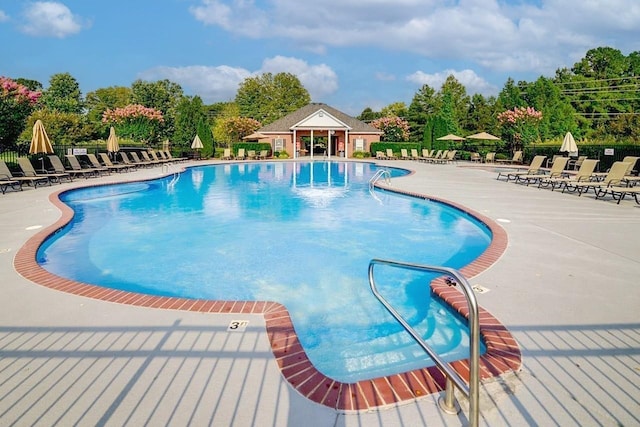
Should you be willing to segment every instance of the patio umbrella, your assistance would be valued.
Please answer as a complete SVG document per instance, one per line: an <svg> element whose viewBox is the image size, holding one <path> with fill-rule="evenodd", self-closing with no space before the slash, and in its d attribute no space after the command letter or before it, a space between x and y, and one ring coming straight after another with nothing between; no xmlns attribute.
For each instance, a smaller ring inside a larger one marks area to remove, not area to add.
<svg viewBox="0 0 640 427"><path fill-rule="evenodd" d="M453 134L449 134L442 137L436 139L439 140L444 140L457 141L461 141L465 140L465 138Z"/></svg>
<svg viewBox="0 0 640 427"><path fill-rule="evenodd" d="M115 130L113 126L110 129L110 133L108 138L107 141L107 151L111 153L115 153L119 151L119 145Z"/></svg>
<svg viewBox="0 0 640 427"><path fill-rule="evenodd" d="M196 150L201 149L203 148L203 144L198 135L196 135L191 145L191 148Z"/></svg>
<svg viewBox="0 0 640 427"><path fill-rule="evenodd" d="M266 137L265 135L258 132L255 132L253 133L242 138L242 139L247 140L258 140Z"/></svg>
<svg viewBox="0 0 640 427"><path fill-rule="evenodd" d="M50 141L43 124L41 120L37 120L33 128L33 132L32 139L29 151L30 154L39 154L37 153L49 154L54 152ZM44 155L42 158L42 168L44 171Z"/></svg>
<svg viewBox="0 0 640 427"><path fill-rule="evenodd" d="M572 132L567 132L563 140L562 146L561 147L559 151L562 152L568 152L569 156L573 156L574 157L578 155L578 148L574 138L571 133Z"/></svg>
<svg viewBox="0 0 640 427"><path fill-rule="evenodd" d="M468 136L467 135L467 139L488 140L500 140L500 138L490 134L486 132L481 132L479 133Z"/></svg>

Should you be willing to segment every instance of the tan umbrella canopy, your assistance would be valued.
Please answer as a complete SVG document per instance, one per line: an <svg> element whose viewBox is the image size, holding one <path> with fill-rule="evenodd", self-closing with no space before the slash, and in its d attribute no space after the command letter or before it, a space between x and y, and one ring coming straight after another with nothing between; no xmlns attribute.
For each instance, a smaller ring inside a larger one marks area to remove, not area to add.
<svg viewBox="0 0 640 427"><path fill-rule="evenodd" d="M436 139L439 140L444 140L457 141L461 141L465 140L465 138L453 134L449 134L442 137Z"/></svg>
<svg viewBox="0 0 640 427"><path fill-rule="evenodd" d="M563 140L562 146L561 147L559 151L562 152L568 152L570 156L577 156L578 154L578 148L574 138L571 133L572 132L567 132Z"/></svg>
<svg viewBox="0 0 640 427"><path fill-rule="evenodd" d="M251 134L242 138L245 140L258 140L266 137L265 135L258 132L255 132Z"/></svg>
<svg viewBox="0 0 640 427"><path fill-rule="evenodd" d="M110 133L108 138L107 141L107 151L113 153L115 153L119 151L119 145L115 130L113 126L110 129Z"/></svg>
<svg viewBox="0 0 640 427"><path fill-rule="evenodd" d="M32 139L29 151L30 155L31 154L45 153L46 154L54 152L50 141L43 124L41 120L37 120L33 128L33 132Z"/></svg>
<svg viewBox="0 0 640 427"><path fill-rule="evenodd" d="M490 134L486 132L481 132L479 133L468 136L467 135L467 139L488 140L500 140L500 138Z"/></svg>
<svg viewBox="0 0 640 427"><path fill-rule="evenodd" d="M41 153L46 154L53 153L54 151L51 143L41 120L37 120L33 128L32 140L30 145L29 154L36 154ZM41 160L42 160L42 169L45 170L44 163L44 155Z"/></svg>
<svg viewBox="0 0 640 427"><path fill-rule="evenodd" d="M191 148L196 150L204 148L201 140L198 135L196 135L191 145Z"/></svg>

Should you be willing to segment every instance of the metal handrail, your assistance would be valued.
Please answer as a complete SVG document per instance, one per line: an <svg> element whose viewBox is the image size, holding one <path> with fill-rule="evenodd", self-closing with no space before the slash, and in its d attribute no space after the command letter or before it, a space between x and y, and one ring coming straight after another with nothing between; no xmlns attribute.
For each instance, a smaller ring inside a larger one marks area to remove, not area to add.
<svg viewBox="0 0 640 427"><path fill-rule="evenodd" d="M379 169L371 178L369 181L369 188L372 189L377 181L381 178L384 177L385 179L385 183L390 185L390 181L391 175L388 169Z"/></svg>
<svg viewBox="0 0 640 427"><path fill-rule="evenodd" d="M370 287L374 295L434 361L436 365L445 375L447 379L444 399L440 397L439 404L442 410L450 414L456 414L460 411L456 403L453 388L454 384L469 400L469 420L470 426L477 427L479 422L479 318L477 302L472 288L463 276L455 269L444 267L432 266L377 259L371 259L368 270ZM388 302L378 291L374 279L374 267L376 263L404 269L441 273L447 275L460 286L467 300L469 308L469 332L470 364L469 383L468 386L460 375L450 367L448 363L441 359L437 354L408 323Z"/></svg>

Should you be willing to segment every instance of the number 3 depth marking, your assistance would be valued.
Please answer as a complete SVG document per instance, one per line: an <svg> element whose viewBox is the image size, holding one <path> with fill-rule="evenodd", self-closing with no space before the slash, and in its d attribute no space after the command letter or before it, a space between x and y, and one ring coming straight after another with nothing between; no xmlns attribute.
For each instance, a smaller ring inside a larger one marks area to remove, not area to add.
<svg viewBox="0 0 640 427"><path fill-rule="evenodd" d="M248 326L249 322L248 320L232 320L229 324L227 330L228 331L245 331L246 327Z"/></svg>

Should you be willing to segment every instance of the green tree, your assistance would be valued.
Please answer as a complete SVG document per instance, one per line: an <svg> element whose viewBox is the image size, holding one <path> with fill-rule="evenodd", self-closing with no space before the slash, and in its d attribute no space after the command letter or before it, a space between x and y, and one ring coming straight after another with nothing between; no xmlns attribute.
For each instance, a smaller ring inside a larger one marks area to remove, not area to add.
<svg viewBox="0 0 640 427"><path fill-rule="evenodd" d="M493 97L486 98L480 94L474 94L471 99L468 115L469 118L466 130L469 133L476 133L481 131L485 131L492 133L497 131L497 123L495 107L496 99Z"/></svg>
<svg viewBox="0 0 640 427"><path fill-rule="evenodd" d="M132 103L132 91L129 87L115 86L111 86L113 87L101 88L86 94L85 103L87 110L87 115L90 121L99 122L101 119L104 112L108 109L122 108Z"/></svg>
<svg viewBox="0 0 640 427"><path fill-rule="evenodd" d="M563 135L568 131L572 132L576 137L580 137L575 111L571 104L567 99L563 97L560 89L551 78L539 77L536 81L528 85L523 93L523 97L527 104L539 111L545 112L538 125L539 132L542 139L551 139Z"/></svg>
<svg viewBox="0 0 640 427"><path fill-rule="evenodd" d="M215 153L215 148L213 136L211 127L205 117L201 117L197 125L197 133L201 140L203 147L201 150L201 156L205 158L212 157Z"/></svg>
<svg viewBox="0 0 640 427"><path fill-rule="evenodd" d="M25 128L27 119L34 109L41 95L40 92L30 90L25 86L5 77L0 77L0 151L11 148L16 142L19 135Z"/></svg>
<svg viewBox="0 0 640 427"><path fill-rule="evenodd" d="M172 139L175 128L176 109L184 95L182 87L178 84L165 79L153 82L149 82L141 80L137 80L131 85L132 95L132 103L137 104L160 111L163 115L164 121L158 132L158 138L163 139L167 138Z"/></svg>
<svg viewBox="0 0 640 427"><path fill-rule="evenodd" d="M374 120L371 125L382 132L381 141L398 142L407 141L409 137L409 125L407 121L396 116L387 116Z"/></svg>
<svg viewBox="0 0 640 427"><path fill-rule="evenodd" d="M229 147L234 140L234 136L227 132L226 121L232 117L240 117L240 110L238 105L234 102L229 103L225 103L214 120L213 133L214 140L219 144Z"/></svg>
<svg viewBox="0 0 640 427"><path fill-rule="evenodd" d="M42 105L49 110L67 113L81 114L84 109L84 103L82 99L82 94L77 80L68 73L60 73L52 75L49 82L49 87L43 93L41 100Z"/></svg>
<svg viewBox="0 0 640 427"><path fill-rule="evenodd" d="M366 107L362 112L357 118L362 121L366 122L370 122L383 116L378 112L374 112L370 107Z"/></svg>
<svg viewBox="0 0 640 427"><path fill-rule="evenodd" d="M288 73L279 73L275 75L267 73L258 76L245 79L240 85L236 95L235 101L239 108L241 116L255 119L264 124L269 124L306 105L310 102L310 95L295 75Z"/></svg>
<svg viewBox="0 0 640 427"><path fill-rule="evenodd" d="M91 139L92 135L92 128L88 126L84 116L74 113L64 112L46 109L36 110L28 119L27 125L20 138L24 143L30 143L32 136L32 128L37 120L41 120L53 145L74 145Z"/></svg>
<svg viewBox="0 0 640 427"><path fill-rule="evenodd" d="M403 102L394 102L382 108L381 113L383 117L391 117L395 116L396 117L405 118L407 114L407 105Z"/></svg>
<svg viewBox="0 0 640 427"><path fill-rule="evenodd" d="M466 92L465 86L458 81L453 75L449 75L443 84L437 96L440 102L440 113L444 119L451 122L448 126L453 132L458 132L464 126L468 116L468 111L470 99ZM446 112L441 111L446 108Z"/></svg>
<svg viewBox="0 0 640 427"><path fill-rule="evenodd" d="M426 84L425 84L416 92L407 110L406 117L410 127L410 140L415 141L419 141L424 140L425 130L429 116L435 114L437 100L435 94L435 90Z"/></svg>
<svg viewBox="0 0 640 427"><path fill-rule="evenodd" d="M15 82L26 87L30 90L36 92L42 92L43 88L43 85L39 81L28 79L21 78L12 79L15 81Z"/></svg>
<svg viewBox="0 0 640 427"><path fill-rule="evenodd" d="M175 130L172 141L175 145L184 149L189 147L194 137L198 131L198 126L202 123L208 125L204 107L202 100L198 95L194 97L183 97L177 107L175 125ZM209 154L213 151L211 148ZM202 140L203 135L200 135Z"/></svg>
<svg viewBox="0 0 640 427"><path fill-rule="evenodd" d="M509 110L518 107L524 106L525 102L521 95L521 89L517 86L512 78L508 78L503 88L499 94L497 98L497 107L502 110Z"/></svg>

